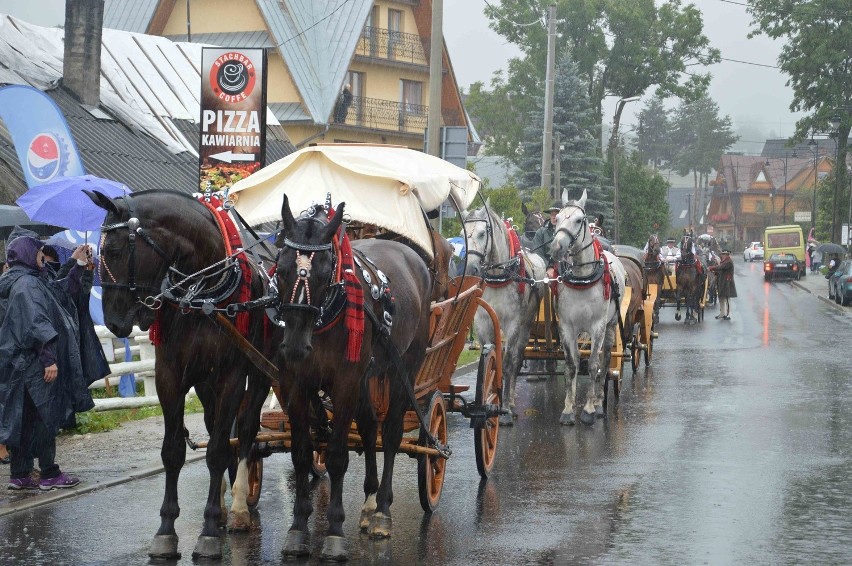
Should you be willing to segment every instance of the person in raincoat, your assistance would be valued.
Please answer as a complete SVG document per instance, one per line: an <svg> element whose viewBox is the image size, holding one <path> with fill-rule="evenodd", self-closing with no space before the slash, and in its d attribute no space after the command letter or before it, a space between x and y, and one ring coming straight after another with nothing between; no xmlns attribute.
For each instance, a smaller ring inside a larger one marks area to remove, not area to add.
<svg viewBox="0 0 852 566"><path fill-rule="evenodd" d="M8 271L0 278L0 393L0 441L11 448L10 490L72 488L80 480L62 471L55 461L55 435L72 413L90 410L94 404L84 381L77 336L79 331L75 317L61 306L50 287L50 282L40 275L44 268L43 243L35 237L21 236L8 243L7 252ZM38 457L41 474L38 484L30 475L33 465L33 456Z"/></svg>
<svg viewBox="0 0 852 566"><path fill-rule="evenodd" d="M719 300L719 314L714 318L724 320L730 320L730 304L729 299L737 296L734 278L734 267L729 250L722 250L720 264L716 266L711 266L709 269L717 274L717 288Z"/></svg>
<svg viewBox="0 0 852 566"><path fill-rule="evenodd" d="M548 277L552 278L556 276L553 264L553 260L550 255L550 245L555 236L557 219L557 215L561 209L560 204L557 200L552 206L544 211L549 213L550 217L536 232L533 238L530 250L539 255L545 262L548 268Z"/></svg>

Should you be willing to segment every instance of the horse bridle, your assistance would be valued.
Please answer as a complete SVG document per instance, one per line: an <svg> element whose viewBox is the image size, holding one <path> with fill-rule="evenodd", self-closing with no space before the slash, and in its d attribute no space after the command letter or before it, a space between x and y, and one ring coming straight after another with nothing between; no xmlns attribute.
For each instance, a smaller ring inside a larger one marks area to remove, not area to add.
<svg viewBox="0 0 852 566"><path fill-rule="evenodd" d="M491 217L486 208L485 213L485 218L464 219L463 225L484 222L486 225L486 243L483 251L476 250L467 248L465 253L470 256L479 257L479 264L483 271L491 269L487 261L487 257L493 254L495 249L494 242L494 231L491 220Z"/></svg>
<svg viewBox="0 0 852 566"><path fill-rule="evenodd" d="M173 260L150 236L141 226L139 220L136 216L131 196L125 195L121 197L127 203L129 211L129 217L127 221L105 225L101 227L101 240L99 248L100 252L99 256L100 264L99 274L102 288L107 289L111 288L127 290L133 294L137 303L143 303L156 309L153 305L148 305L140 296L139 291L146 291L156 295L161 291L161 287L155 287L148 285L138 285L136 281L136 242L137 236L144 241L167 262L169 269L172 269ZM103 254L103 245L108 233L120 229L127 229L129 250L128 263L128 279L126 283L118 283L111 271ZM103 275L104 269L109 276L111 282L106 281Z"/></svg>
<svg viewBox="0 0 852 566"><path fill-rule="evenodd" d="M316 320L319 324L322 320L325 306L325 302L320 305L313 304L309 282L313 261L317 252L331 252L332 266L329 284L330 289L336 284L342 287L344 283L343 279L338 283L334 283L338 260L338 254L334 252L334 245L332 241L325 244L316 244L298 243L284 236L283 244L278 253L278 265L281 265L281 256L287 247L296 251L296 279L290 293L289 302L285 302L283 297L278 301L277 310L300 310L312 312L317 316ZM299 216L296 221L308 219L324 226L328 224L317 218L309 212ZM277 268L275 275L276 283L280 283ZM326 299L334 295L334 293L326 293Z"/></svg>
<svg viewBox="0 0 852 566"><path fill-rule="evenodd" d="M569 205L572 207L580 211L583 215L583 220L575 234L571 234L567 228L563 226L556 230L554 237L561 232L565 234L570 240L566 253L571 256L577 255L589 247L593 245L594 239L590 238L588 243L574 253L571 249L584 232L591 234L591 233L588 229L588 220L586 216L584 208L578 205Z"/></svg>

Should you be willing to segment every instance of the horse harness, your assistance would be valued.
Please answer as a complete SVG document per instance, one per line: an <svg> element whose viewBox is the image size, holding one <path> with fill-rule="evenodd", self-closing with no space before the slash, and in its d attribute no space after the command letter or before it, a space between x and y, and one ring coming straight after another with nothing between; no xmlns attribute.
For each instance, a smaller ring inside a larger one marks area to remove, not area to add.
<svg viewBox="0 0 852 566"><path fill-rule="evenodd" d="M230 304L223 307L218 307L235 293L243 280L243 272L237 257L241 252L230 255L217 263L190 274L185 274L176 268L174 255L170 255L159 246L141 225L136 215L131 194L121 197L129 208L129 217L127 221L102 226L100 265L100 274L103 288L110 288L126 290L133 294L136 301L153 310L159 309L165 301L173 304L184 312L198 310L207 315L217 311L226 313L230 316L235 316L238 310L250 310L244 307L240 308L235 304ZM168 265L167 272L159 287L138 284L136 279L137 267L136 255L137 239L141 239L157 253ZM103 246L107 234L120 229L128 229L128 277L126 283L119 283L113 274L103 254ZM139 291L152 293L143 299ZM104 270L108 278L104 277Z"/></svg>
<svg viewBox="0 0 852 566"><path fill-rule="evenodd" d="M479 222L484 222L486 226L487 242L485 252L469 249L465 253L480 258L480 264L484 274L482 278L486 286L497 288L506 286L513 282L519 283L519 291L523 293L525 284L534 285L536 281L526 276L525 260L518 241L517 251L512 255L514 246L508 231L512 229L507 224L507 243L509 247L511 257L508 261L497 264L488 264L488 257L494 254L494 233L489 214L488 218L477 218L465 220L464 224ZM498 273L488 273L495 270L502 270Z"/></svg>

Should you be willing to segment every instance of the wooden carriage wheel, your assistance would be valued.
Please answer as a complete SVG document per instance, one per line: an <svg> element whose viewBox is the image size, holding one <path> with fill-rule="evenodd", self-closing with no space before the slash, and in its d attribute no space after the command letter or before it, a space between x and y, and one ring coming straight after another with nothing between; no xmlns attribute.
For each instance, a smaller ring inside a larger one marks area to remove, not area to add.
<svg viewBox="0 0 852 566"><path fill-rule="evenodd" d="M652 359L653 351L653 345L654 341L653 332L654 325L652 323L651 329L647 333L647 342L645 343L644 354L644 362L646 367L650 365Z"/></svg>
<svg viewBox="0 0 852 566"><path fill-rule="evenodd" d="M247 460L248 484L246 498L246 502L250 510L254 510L257 506L260 498L263 476L263 458L258 456L257 450L255 445L252 449Z"/></svg>
<svg viewBox="0 0 852 566"><path fill-rule="evenodd" d="M319 451L313 451L313 455L311 469L311 475L316 479L323 477L327 473L325 456L326 454L324 449Z"/></svg>
<svg viewBox="0 0 852 566"><path fill-rule="evenodd" d="M630 351L631 349L631 364L632 374L635 375L638 369L639 363L640 349L640 345L638 337L636 333L634 333L631 340Z"/></svg>
<svg viewBox="0 0 852 566"><path fill-rule="evenodd" d="M480 358L477 380L475 403L478 406L490 405L500 407L501 403L502 381L498 373L502 369L498 367L497 354L493 345L487 345ZM493 468L496 455L499 430L498 415L486 419L481 425L474 426L474 444L477 468L481 477L487 479Z"/></svg>
<svg viewBox="0 0 852 566"><path fill-rule="evenodd" d="M446 459L440 456L432 456L421 454L418 457L418 489L421 506L425 512L430 513L437 508L440 498L445 477ZM435 391L430 397L424 413L428 430L441 444L447 444L447 424L445 403L441 391ZM427 446L426 434L421 430L418 445Z"/></svg>

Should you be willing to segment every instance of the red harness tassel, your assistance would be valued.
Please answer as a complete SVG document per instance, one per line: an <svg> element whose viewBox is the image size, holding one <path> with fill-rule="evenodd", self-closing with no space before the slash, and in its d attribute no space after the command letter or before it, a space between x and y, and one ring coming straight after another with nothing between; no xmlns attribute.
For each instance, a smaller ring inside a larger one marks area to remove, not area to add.
<svg viewBox="0 0 852 566"><path fill-rule="evenodd" d="M346 297L346 304L344 316L344 322L348 335L346 353L346 361L359 362L364 332L363 289L355 271L354 260L349 237L344 233L339 244L342 275ZM331 210L328 215L329 219L333 218L335 211Z"/></svg>

